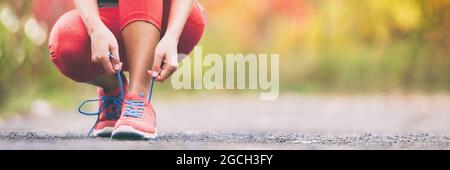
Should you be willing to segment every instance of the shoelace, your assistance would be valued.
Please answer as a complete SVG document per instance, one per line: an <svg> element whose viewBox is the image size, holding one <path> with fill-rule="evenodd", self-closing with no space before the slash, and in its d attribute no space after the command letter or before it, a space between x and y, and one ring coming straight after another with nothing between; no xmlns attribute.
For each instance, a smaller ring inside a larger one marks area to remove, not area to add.
<svg viewBox="0 0 450 170"><path fill-rule="evenodd" d="M122 115L129 117L134 117L138 118L142 117L142 113L144 109L145 105L145 103L143 101L139 100L130 100L125 103L125 113Z"/></svg>
<svg viewBox="0 0 450 170"><path fill-rule="evenodd" d="M78 108L79 113L84 115L91 116L97 115L97 118L95 122L89 131L87 136L90 136L95 126L98 122L100 117L100 113L106 109L112 104L114 104L113 106L119 105L118 106L120 107L116 108L113 108L113 113L107 113L107 117L110 118L114 118L118 115L122 108L122 104L124 100L123 84L121 74L120 76L121 70L120 72L121 68L117 71L117 75L120 91L120 98L116 96L112 96L108 97L104 96L103 95L101 99L92 99L86 100L81 103ZM130 100L126 102L126 110L124 114L124 116L140 117L142 116L143 106L145 106L143 101L135 100ZM103 100L102 106L101 104L97 112L85 112L81 109L86 103L93 102L97 102L101 100ZM148 99L148 101L150 101L152 96L155 78L156 77L152 77L152 79L150 91Z"/></svg>
<svg viewBox="0 0 450 170"><path fill-rule="evenodd" d="M138 100L130 100L126 102L125 103L125 113L122 114L125 116L130 117L134 117L138 118L142 117L142 113L145 107L145 105L144 101ZM148 101L151 101L151 99L153 91L154 82L155 78L153 76L152 79L151 86L149 94Z"/></svg>
<svg viewBox="0 0 450 170"><path fill-rule="evenodd" d="M97 118L95 122L89 131L87 136L90 136L95 126L98 122L100 117L100 113L112 105L113 109L112 108L113 112L107 112L106 115L108 119L113 119L117 117L117 115L119 115L122 108L122 104L124 99L124 95L123 88L122 78L120 74L120 71L118 71L117 74L119 84L120 92L120 96L111 96L109 97L103 96L99 99L89 99L84 101L79 105L78 109L79 113L88 116L93 116L97 115ZM86 104L92 102L97 102L99 101L103 101L103 103L99 106L99 110L96 112L88 112L82 111L82 107Z"/></svg>

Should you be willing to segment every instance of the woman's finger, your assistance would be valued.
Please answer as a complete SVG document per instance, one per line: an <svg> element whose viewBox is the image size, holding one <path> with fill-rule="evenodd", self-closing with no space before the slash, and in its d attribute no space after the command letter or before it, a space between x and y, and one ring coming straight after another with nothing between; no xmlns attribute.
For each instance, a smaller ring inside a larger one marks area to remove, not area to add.
<svg viewBox="0 0 450 170"><path fill-rule="evenodd" d="M175 50L177 49L173 50L169 52L167 58L168 56L167 61L168 59L168 65L174 66L176 69L178 66L178 62L179 64L177 50Z"/></svg>
<svg viewBox="0 0 450 170"><path fill-rule="evenodd" d="M98 58L96 54L93 54L91 58L91 62L94 63L98 63Z"/></svg>
<svg viewBox="0 0 450 170"><path fill-rule="evenodd" d="M156 77L155 81L156 80L162 82L164 81L172 75L177 69L177 67L172 65L168 65L161 71L160 76Z"/></svg>
<svg viewBox="0 0 450 170"><path fill-rule="evenodd" d="M116 72L115 71L112 66L111 62L109 58L109 56L107 57L102 57L102 58L101 62L105 70L108 74L112 74Z"/></svg>
<svg viewBox="0 0 450 170"><path fill-rule="evenodd" d="M118 48L116 45L110 46L110 49L109 49L111 53L110 54L110 59L112 66L115 71L119 71L120 69L120 58Z"/></svg>
<svg viewBox="0 0 450 170"><path fill-rule="evenodd" d="M160 73L161 69L161 65L164 57L164 54L156 53L155 52L154 63L153 61L152 71L152 75L153 77L157 77Z"/></svg>

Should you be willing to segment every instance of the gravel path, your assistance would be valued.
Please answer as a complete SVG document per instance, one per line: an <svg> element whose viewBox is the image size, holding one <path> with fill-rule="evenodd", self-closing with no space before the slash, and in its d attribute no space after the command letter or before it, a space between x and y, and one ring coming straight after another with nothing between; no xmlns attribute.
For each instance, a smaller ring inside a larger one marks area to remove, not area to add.
<svg viewBox="0 0 450 170"><path fill-rule="evenodd" d="M450 96L397 95L383 96L290 96L282 95L277 101L260 101L255 97L231 97L219 98L211 97L183 98L170 101L156 101L155 105L158 113L158 124L159 136L156 140L142 141L118 141L107 138L85 137L88 130L95 117L86 117L73 112L48 111L44 114L32 110L28 115L0 121L0 149L450 149Z"/></svg>

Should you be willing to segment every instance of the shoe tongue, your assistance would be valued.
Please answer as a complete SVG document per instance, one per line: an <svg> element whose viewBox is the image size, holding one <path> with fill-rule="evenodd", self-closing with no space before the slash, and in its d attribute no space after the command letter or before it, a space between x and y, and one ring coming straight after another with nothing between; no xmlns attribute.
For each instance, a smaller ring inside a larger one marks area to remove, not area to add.
<svg viewBox="0 0 450 170"><path fill-rule="evenodd" d="M139 95L131 93L128 93L126 96L127 99L137 100L141 100L145 102L146 101L145 96L145 94L143 93L139 94Z"/></svg>

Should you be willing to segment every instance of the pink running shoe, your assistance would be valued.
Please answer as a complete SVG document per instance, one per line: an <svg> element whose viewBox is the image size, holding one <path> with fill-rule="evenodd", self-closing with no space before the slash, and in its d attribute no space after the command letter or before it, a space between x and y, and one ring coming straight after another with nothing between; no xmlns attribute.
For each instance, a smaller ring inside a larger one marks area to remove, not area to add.
<svg viewBox="0 0 450 170"><path fill-rule="evenodd" d="M126 95L128 84L126 78L123 78L122 81L123 83L122 88L123 92L119 87L112 91L105 93L101 87L97 88L98 96L99 94L99 99L87 100L82 103L79 108L79 113L86 115L97 115L97 121L89 132L88 136L92 133L93 136L104 137L110 137L113 131L115 125L120 116L122 109L122 105L123 101L122 96L122 92ZM89 102L93 102L95 101L99 101L99 108L98 112L92 113L85 112L80 109L85 103ZM124 77L126 76L121 76Z"/></svg>
<svg viewBox="0 0 450 170"><path fill-rule="evenodd" d="M117 139L151 139L156 138L157 134L156 129L156 115L152 105L143 95L139 96L134 94L128 93L125 97L124 102L122 108L122 113L119 119L116 124L112 133L112 138Z"/></svg>

